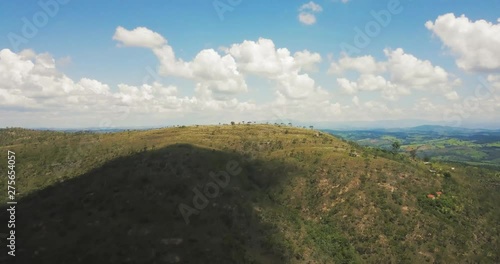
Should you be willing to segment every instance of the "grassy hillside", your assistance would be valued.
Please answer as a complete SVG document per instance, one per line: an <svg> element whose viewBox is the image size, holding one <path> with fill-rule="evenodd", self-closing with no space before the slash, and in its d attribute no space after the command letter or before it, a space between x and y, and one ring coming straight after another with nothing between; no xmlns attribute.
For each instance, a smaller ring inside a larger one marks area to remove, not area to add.
<svg viewBox="0 0 500 264"><path fill-rule="evenodd" d="M5 171L7 149L16 152L16 167L18 198L17 216L17 259L23 263L387 263L461 263L470 262L499 263L500 179L497 172L481 168L441 163L425 164L421 161L372 149L366 149L313 130L265 125L236 125L232 126L196 126L103 134L85 133L69 133L15 129L0 130L0 169ZM1 219L7 219L6 208L0 208ZM436 192L443 192L437 199L426 198L431 193L437 196ZM220 185L210 174L226 171L217 175ZM6 181L1 180L0 188L6 190ZM2 194L0 202L4 206L7 198Z"/></svg>

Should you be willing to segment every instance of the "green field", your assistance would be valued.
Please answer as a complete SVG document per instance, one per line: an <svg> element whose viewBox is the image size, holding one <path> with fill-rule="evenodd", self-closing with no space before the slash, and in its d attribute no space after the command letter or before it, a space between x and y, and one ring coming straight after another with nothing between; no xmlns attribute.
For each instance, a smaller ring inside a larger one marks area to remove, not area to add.
<svg viewBox="0 0 500 264"><path fill-rule="evenodd" d="M397 141L401 143L401 152L409 154L410 150L415 150L418 157L423 158L425 157L436 160L446 161L485 166L493 168L500 168L500 131L477 130L450 128L434 126L429 126L425 127L421 127L405 129L379 130L357 130L347 131L325 130L325 131L348 140L354 141L361 145L381 148L390 150L392 142Z"/></svg>

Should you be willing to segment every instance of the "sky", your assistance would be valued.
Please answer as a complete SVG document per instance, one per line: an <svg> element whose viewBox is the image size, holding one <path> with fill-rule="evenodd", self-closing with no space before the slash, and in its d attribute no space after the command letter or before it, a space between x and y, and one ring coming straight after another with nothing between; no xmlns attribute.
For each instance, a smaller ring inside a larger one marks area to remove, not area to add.
<svg viewBox="0 0 500 264"><path fill-rule="evenodd" d="M212 124L247 121L278 121L317 125L329 128L348 123L388 124L405 126L427 124L500 129L500 1L402 0L342 0L288 1L240 0L101 1L58 0L20 1L0 1L0 127L53 128L97 128Z"/></svg>

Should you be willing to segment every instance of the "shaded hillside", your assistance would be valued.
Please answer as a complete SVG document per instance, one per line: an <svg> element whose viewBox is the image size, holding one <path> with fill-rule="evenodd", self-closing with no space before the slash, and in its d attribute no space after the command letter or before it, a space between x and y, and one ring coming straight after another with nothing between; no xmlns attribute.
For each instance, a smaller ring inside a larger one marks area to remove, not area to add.
<svg viewBox="0 0 500 264"><path fill-rule="evenodd" d="M18 187L22 197L18 202L18 259L30 263L314 263L347 263L378 262L419 263L498 262L500 209L498 205L500 180L491 170L435 163L430 165L402 156L364 149L326 134L311 130L263 125L185 127L103 134L81 133L67 133L10 129L0 131L1 160L5 160L6 149L16 151ZM198 210L193 202L196 191L216 183L210 172L228 171L228 166L242 169L230 177L228 184L208 199L208 205ZM197 209L187 220L179 207ZM6 219L6 209L1 208L2 219ZM429 193L436 195L436 199L426 198ZM2 180L0 188L7 188Z"/></svg>

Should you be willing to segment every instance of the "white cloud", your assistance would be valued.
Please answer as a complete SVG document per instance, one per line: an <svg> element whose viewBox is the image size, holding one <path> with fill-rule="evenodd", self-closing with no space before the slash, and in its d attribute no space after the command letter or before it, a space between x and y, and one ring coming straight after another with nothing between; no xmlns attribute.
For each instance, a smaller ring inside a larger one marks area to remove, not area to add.
<svg viewBox="0 0 500 264"><path fill-rule="evenodd" d="M235 60L230 54L222 57L215 51L212 49L207 50L202 50L195 58L191 64L191 68L194 76L200 81L200 83L216 93L231 94L247 91L247 86L242 74L239 73Z"/></svg>
<svg viewBox="0 0 500 264"><path fill-rule="evenodd" d="M336 113L340 111L339 106L330 102L329 93L317 86L315 80L305 72L315 71L322 60L320 54L304 50L292 54L287 48L276 48L274 42L269 39L260 38L256 41L246 40L242 42L219 48L226 55L222 56L216 51L212 49L201 50L192 61L184 61L176 57L172 47L166 44L160 47L156 46L151 48L160 61L159 73L163 75L171 75L194 80L196 84L195 94L196 98L205 102L203 108L215 110L234 105L237 109L246 110L262 111L263 115L275 107L280 107L284 106L299 109L301 114L314 112L319 105ZM258 110L256 105L246 102L239 103L228 95L232 94L247 91L245 79L247 75L258 76L273 81L275 85L276 101L267 105L262 105ZM320 7L313 4L309 4L304 7L316 12L320 12ZM153 31L148 31L153 35Z"/></svg>
<svg viewBox="0 0 500 264"><path fill-rule="evenodd" d="M121 42L124 46L133 47L158 48L160 48L168 42L161 35L148 29L144 27L138 27L130 31L120 26L116 28L116 30L113 39Z"/></svg>
<svg viewBox="0 0 500 264"><path fill-rule="evenodd" d="M173 113L191 114L202 112L207 113L230 110L236 113L250 109L255 105L233 99L221 101L213 97L203 98L201 93L193 97L179 97L177 86L164 86L159 83L145 84L138 86L119 84L116 91L111 90L110 86L94 79L84 78L76 82L55 68L54 60L50 54L45 53L37 54L30 50L23 51L17 54L7 49L0 50L0 110L5 111L15 111L32 112L43 114L47 118L53 118L66 121L58 126L100 126L103 122L108 125L115 125L127 123L127 120L134 119L138 122L157 119L164 115L172 117ZM212 80L229 76L234 73L221 71L226 75L219 75L206 77ZM0 120L4 122L15 115L1 115ZM214 56L219 63L225 59ZM37 115L33 115L32 123L38 119ZM202 64L204 61L198 61L193 65ZM215 74L221 70L214 69ZM148 114L147 118L140 116ZM84 119L88 122L84 124Z"/></svg>
<svg viewBox="0 0 500 264"><path fill-rule="evenodd" d="M93 90L105 93L110 88L97 81L84 78L77 83L58 71L55 67L55 61L48 53L36 54L30 50L23 51L18 54L14 53L8 49L4 49L0 51L0 95L0 105L8 105L14 107L18 107L35 110L45 109L60 109L67 108L70 104L75 102L84 103L88 105L96 104L100 100L93 97L95 94ZM74 110L78 109L77 104Z"/></svg>
<svg viewBox="0 0 500 264"><path fill-rule="evenodd" d="M257 41L244 41L238 44L234 44L227 48L221 49L227 53L223 56L213 49L206 49L199 52L192 61L186 62L176 57L172 47L166 44L166 39L160 35L146 28L141 28L130 31L120 27L114 35L127 36L115 39L123 42L124 38L129 43L139 43L132 38L150 35L147 39L159 39L155 45L144 45L140 47L149 47L158 58L160 62L159 73L166 76L170 75L190 79L196 82L197 90L202 94L220 100L226 100L231 99L229 95L244 92L248 89L243 73L256 75L276 81L278 90L288 97L293 98L304 98L318 90L313 79L301 71L313 71L321 60L321 56L317 53L313 53L307 50L297 52L292 56L289 50L285 48L276 48L272 40L261 38ZM308 5L309 9L320 10L314 5Z"/></svg>
<svg viewBox="0 0 500 264"><path fill-rule="evenodd" d="M281 72L283 67L280 59L277 54L275 46L272 40L261 38L257 42L244 40L241 44L234 44L229 48L229 52L238 62L238 66L242 71L267 76L272 76Z"/></svg>
<svg viewBox="0 0 500 264"><path fill-rule="evenodd" d="M96 94L109 94L110 90L109 86L100 82L99 81L86 78L82 78L77 84L78 85L84 90L88 90L92 91Z"/></svg>
<svg viewBox="0 0 500 264"><path fill-rule="evenodd" d="M231 46L223 56L211 48L200 51L192 61L185 62L175 57L172 48L165 43L163 46L144 44L140 44L127 36L127 43L150 48L158 56L160 73L165 75L165 68L174 65L185 67L179 71L167 71L168 75L180 76L195 81L194 97L179 96L177 86L165 86L159 83L135 85L121 83L115 87L88 77L75 81L58 70L55 61L51 55L46 53L38 54L31 50L26 50L16 54L7 49L0 51L0 103L2 110L16 113L18 108L42 114L45 121L55 123L66 120L58 126L80 126L120 125L129 124L137 125L164 119L180 118L189 116L188 120L199 120L210 122L233 116L259 118L271 118L269 114L274 113L276 109L285 108L287 117L308 119L312 116L319 118L338 115L342 112L342 106L337 102L332 102L331 94L320 87L316 83L306 72L315 70L321 59L320 54L304 50L292 54L287 48L276 48L272 40L245 41ZM273 81L276 100L261 105L238 100L231 95L248 90L244 75L255 75ZM11 114L0 117L0 122L11 123L16 114ZM31 125L39 124L38 120L32 119Z"/></svg>
<svg viewBox="0 0 500 264"><path fill-rule="evenodd" d="M460 98L457 92L455 91L451 91L447 93L446 92L445 97L449 100L450 100L454 101L459 99Z"/></svg>
<svg viewBox="0 0 500 264"><path fill-rule="evenodd" d="M115 33L114 39L119 41L126 46L132 46L150 48L160 61L159 73L165 76L175 76L193 80L200 86L210 90L214 96L219 99L227 99L227 94L233 94L247 91L247 86L242 75L238 72L234 58L230 54L223 57L213 49L207 49L200 51L192 61L185 62L181 59L176 58L173 48L167 44L167 40L159 34L146 28L140 27L133 30L128 30L121 27L118 27Z"/></svg>
<svg viewBox="0 0 500 264"><path fill-rule="evenodd" d="M298 18L300 22L306 25L311 25L316 23L316 17L314 13L318 13L323 11L322 7L314 2L310 1L311 2L302 5L299 9L299 13Z"/></svg>
<svg viewBox="0 0 500 264"><path fill-rule="evenodd" d="M299 9L299 11L306 11L319 12L323 11L322 7L321 6L317 4L312 1L311 1L307 3L302 5Z"/></svg>
<svg viewBox="0 0 500 264"><path fill-rule="evenodd" d="M359 96L354 96L352 100L353 104L357 106L361 105L360 104L360 101L358 97Z"/></svg>
<svg viewBox="0 0 500 264"><path fill-rule="evenodd" d="M309 13L305 12L300 12L298 16L300 22L306 25L312 25L316 23L316 18L314 14Z"/></svg>
<svg viewBox="0 0 500 264"><path fill-rule="evenodd" d="M407 95L411 94L411 90L419 90L440 93L449 100L456 100L460 98L453 88L461 84L460 79L452 77L441 67L432 65L431 61L421 60L410 54L405 53L403 49L399 48L395 50L384 49L384 53L387 59L386 61L376 61L372 56L350 57L344 54L337 62L333 61L327 73L340 75L349 70L359 73L358 79L354 81L341 77L337 79L337 83L341 90L348 94L355 94L361 91L380 91L383 97L390 100L396 100L402 95Z"/></svg>
<svg viewBox="0 0 500 264"><path fill-rule="evenodd" d="M303 69L305 71L317 71L317 64L321 62L322 61L321 57L319 53L312 53L307 50L303 50L305 51L299 51L294 54L294 59L297 65Z"/></svg>
<svg viewBox="0 0 500 264"><path fill-rule="evenodd" d="M353 70L365 74L371 74L384 71L385 67L384 63L376 62L375 58L369 55L357 57L350 57L345 54L343 54L341 59L337 62L332 62L328 71L329 73L336 74L341 74L345 72L343 71L349 70Z"/></svg>
<svg viewBox="0 0 500 264"><path fill-rule="evenodd" d="M357 82L360 90L370 91L381 90L391 85L384 77L371 74L362 74L359 78Z"/></svg>
<svg viewBox="0 0 500 264"><path fill-rule="evenodd" d="M424 25L436 35L437 35L446 47L450 48L454 55L457 57L456 62L459 67L468 71L483 71L500 70L500 23L494 24L484 20L471 21L464 15L457 17L451 13L439 16L434 22L428 20Z"/></svg>
<svg viewBox="0 0 500 264"><path fill-rule="evenodd" d="M285 96L292 98L305 98L318 91L315 82L309 75L301 72L313 70L321 60L321 56L317 53L312 53L306 50L297 52L292 56L287 48L276 48L273 41L268 39L261 38L257 41L245 41L239 44L234 44L228 49L229 54L233 56L238 66L242 73L251 74L267 78L277 82L277 89Z"/></svg>
<svg viewBox="0 0 500 264"><path fill-rule="evenodd" d="M449 90L453 84L448 73L442 68L438 66L433 66L431 62L427 60L421 60L410 54L405 53L403 49L399 48L397 50L391 50L385 49L383 53L388 57L387 66L391 76L391 80L395 83L403 85L407 87L426 90L430 90L438 88L442 90Z"/></svg>
<svg viewBox="0 0 500 264"><path fill-rule="evenodd" d="M498 90L496 91L500 91L500 75L497 75L491 74L487 76L487 80L489 84L492 88Z"/></svg>
<svg viewBox="0 0 500 264"><path fill-rule="evenodd" d="M161 47L152 49L153 52L160 61L159 73L165 76L174 76L186 78L193 78L192 70L189 63L185 62L181 59L177 59L172 47L167 45Z"/></svg>
<svg viewBox="0 0 500 264"><path fill-rule="evenodd" d="M314 78L322 59L320 54L306 50L292 52L286 48L278 48L272 40L261 38L255 41L243 41L218 50L204 48L187 61L176 57L173 47L169 46L166 38L146 28L130 30L122 29L114 33L121 46L143 47L150 49L158 58L158 71L161 75L185 78L193 82L192 87L178 87L159 83L127 84L112 86L89 77L73 80L58 69L60 65L49 53L35 53L32 49L16 53L6 49L0 51L0 123L12 124L14 118L28 120L25 124L39 124L43 120L64 126L97 126L107 118L114 125L166 124L172 120L188 123L200 122L209 123L227 122L233 120L291 119L304 121L363 120L423 117L436 120L443 117L435 114L457 108L460 114L469 113L471 118L479 115L494 120L500 108L499 98L494 94L487 98L475 98L469 101L482 105L473 109L463 104L454 88L460 84L460 80L429 61L420 59L400 49L384 51L385 59L378 60L371 56L350 57L344 54L337 60L331 62L328 72L335 75L336 86L348 96L334 97L335 93L322 88ZM270 95L275 97L258 104L251 100L245 101L243 93L252 89L245 80L250 77L260 85L270 84L268 89L259 89L258 98ZM397 98L413 93L428 96L434 100L416 100L414 106L410 97L402 103ZM488 84L494 89L500 89L500 74L490 74L487 78ZM180 92L193 92L193 96L182 96ZM374 92L380 95L380 99L371 97ZM26 115L24 111L37 114ZM361 93L373 93L367 96Z"/></svg>
<svg viewBox="0 0 500 264"><path fill-rule="evenodd" d="M357 84L356 82L352 82L345 78L337 78L337 83L339 86L343 91L344 92L348 94L353 94L357 93L358 89Z"/></svg>
<svg viewBox="0 0 500 264"><path fill-rule="evenodd" d="M299 74L292 72L290 73L284 73L276 77L276 79L279 83L279 88L282 93L287 97L296 99L299 98L306 98L310 93L314 92L315 88L315 81L306 74Z"/></svg>

